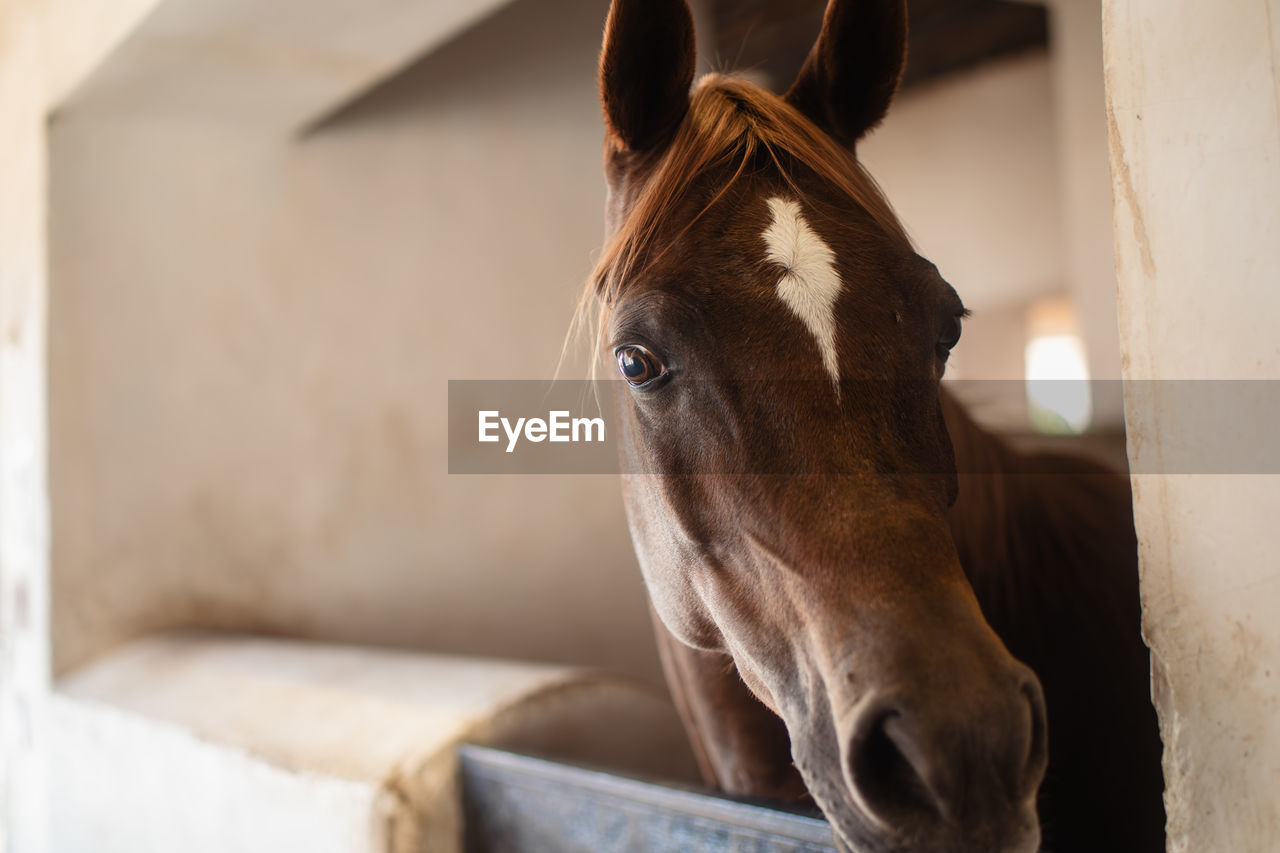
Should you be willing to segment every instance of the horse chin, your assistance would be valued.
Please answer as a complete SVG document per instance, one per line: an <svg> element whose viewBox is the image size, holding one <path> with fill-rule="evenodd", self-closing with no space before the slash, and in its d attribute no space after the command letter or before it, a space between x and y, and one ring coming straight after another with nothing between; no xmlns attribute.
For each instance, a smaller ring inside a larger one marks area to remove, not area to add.
<svg viewBox="0 0 1280 853"><path fill-rule="evenodd" d="M1018 840L999 846L993 846L984 842L968 843L954 839L931 838L908 842L879 841L849 842L838 830L834 835L836 849L841 853L1038 853L1040 841L1038 824L1033 829L1023 834Z"/></svg>
<svg viewBox="0 0 1280 853"><path fill-rule="evenodd" d="M1035 804L1033 799L1004 820L975 827L962 828L940 821L933 826L920 826L908 837L884 834L874 827L874 822L852 816L856 809L822 807L831 823L837 850L841 853L1036 853L1040 850L1041 834Z"/></svg>

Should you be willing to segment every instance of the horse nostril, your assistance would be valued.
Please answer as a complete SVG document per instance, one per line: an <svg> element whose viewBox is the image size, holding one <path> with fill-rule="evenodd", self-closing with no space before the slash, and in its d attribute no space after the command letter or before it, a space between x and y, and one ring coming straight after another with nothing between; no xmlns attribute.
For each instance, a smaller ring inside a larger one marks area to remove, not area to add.
<svg viewBox="0 0 1280 853"><path fill-rule="evenodd" d="M1047 729L1041 685L1029 669L1019 666L1011 682L1000 678L1000 689L958 697L947 703L936 697L915 704L885 697L865 697L845 720L842 743L844 770L849 791L860 810L889 834L928 832L927 827L986 837L1023 837L1028 806L1042 781L1047 761Z"/></svg>
<svg viewBox="0 0 1280 853"><path fill-rule="evenodd" d="M847 748L846 764L850 789L868 814L891 827L903 826L922 813L938 814L940 804L924 778L925 769L918 748L898 711L890 709L865 713L855 726Z"/></svg>
<svg viewBox="0 0 1280 853"><path fill-rule="evenodd" d="M1044 776L1048 760L1047 716L1042 687L1030 669L1025 669L1022 685L1022 692L1030 707L1030 724L1029 741L1025 761L1021 770L1018 789L1015 796L1024 798L1032 796L1038 788Z"/></svg>

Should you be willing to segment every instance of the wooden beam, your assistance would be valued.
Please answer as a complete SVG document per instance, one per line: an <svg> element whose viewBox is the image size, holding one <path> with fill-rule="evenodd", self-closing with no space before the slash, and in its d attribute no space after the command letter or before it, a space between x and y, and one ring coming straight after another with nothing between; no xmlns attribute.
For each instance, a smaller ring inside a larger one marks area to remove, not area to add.
<svg viewBox="0 0 1280 853"><path fill-rule="evenodd" d="M911 0L909 11L910 40L904 87L918 84L1006 54L1044 46L1048 43L1047 11L1043 6L997 0ZM715 26L713 67L722 70L750 70L777 88L785 88L796 75L819 29L826 0L712 0L710 17Z"/></svg>

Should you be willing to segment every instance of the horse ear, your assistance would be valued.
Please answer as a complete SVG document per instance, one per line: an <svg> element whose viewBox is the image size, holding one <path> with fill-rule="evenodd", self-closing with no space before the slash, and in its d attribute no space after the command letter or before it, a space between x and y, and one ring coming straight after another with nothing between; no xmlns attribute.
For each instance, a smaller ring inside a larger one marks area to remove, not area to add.
<svg viewBox="0 0 1280 853"><path fill-rule="evenodd" d="M841 142L852 145L883 118L897 89L905 62L907 31L906 0L829 0L820 35L786 97L787 101Z"/></svg>
<svg viewBox="0 0 1280 853"><path fill-rule="evenodd" d="M696 57L693 18L686 0L613 0L607 20L599 71L601 94L608 133L625 149L637 152L652 150L668 142L688 110Z"/></svg>

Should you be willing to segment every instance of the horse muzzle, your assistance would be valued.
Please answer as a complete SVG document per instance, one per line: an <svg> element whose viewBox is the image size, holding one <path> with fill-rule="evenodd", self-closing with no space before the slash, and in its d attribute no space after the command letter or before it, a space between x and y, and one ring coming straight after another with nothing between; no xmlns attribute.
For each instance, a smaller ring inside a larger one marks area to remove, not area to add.
<svg viewBox="0 0 1280 853"><path fill-rule="evenodd" d="M867 690L850 704L833 695L833 724L839 751L837 772L828 761L800 762L827 778L805 778L846 848L857 853L1036 853L1041 838L1034 800L1047 763L1045 706L1039 682L1028 668L1010 658L997 675L975 676L948 695L907 687Z"/></svg>

